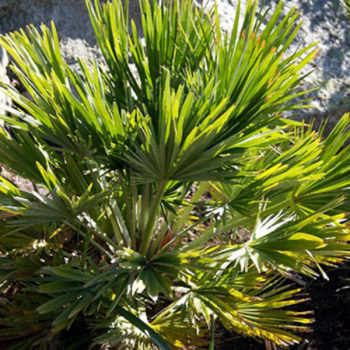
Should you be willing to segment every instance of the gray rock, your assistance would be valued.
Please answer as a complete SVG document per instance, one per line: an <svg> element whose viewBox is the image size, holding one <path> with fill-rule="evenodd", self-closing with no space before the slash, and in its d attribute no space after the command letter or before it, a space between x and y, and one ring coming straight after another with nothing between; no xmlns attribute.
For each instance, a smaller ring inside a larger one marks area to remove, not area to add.
<svg viewBox="0 0 350 350"><path fill-rule="evenodd" d="M15 5L21 1L22 0L0 0L0 9L2 9L10 7Z"/></svg>

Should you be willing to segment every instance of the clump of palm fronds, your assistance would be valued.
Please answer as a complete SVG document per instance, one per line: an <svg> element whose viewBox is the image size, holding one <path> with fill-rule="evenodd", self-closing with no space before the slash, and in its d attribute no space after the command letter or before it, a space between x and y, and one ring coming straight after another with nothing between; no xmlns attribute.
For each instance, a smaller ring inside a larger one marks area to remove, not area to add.
<svg viewBox="0 0 350 350"><path fill-rule="evenodd" d="M306 331L313 320L309 312L298 312L295 305L305 300L295 282L325 274L321 266L340 264L349 254L350 234L346 219L350 184L349 147L341 148L350 135L349 116L345 115L327 138L300 123L284 118L284 112L293 111L308 104L299 88L305 76L300 73L318 52L314 45L299 49L291 55L285 54L301 26L294 8L283 18L281 2L264 27L265 12L257 15L257 1L248 1L244 17L240 19L239 1L231 33L221 33L217 9L196 8L187 0L159 4L155 1L141 0L143 39L139 37L135 23L129 22L128 5L115 0L102 6L98 0L87 4L99 46L104 56L106 66L80 61L80 73L73 71L62 58L55 26L36 28L1 36L0 43L14 59L12 68L32 97L30 101L10 85L2 88L15 104L0 131L0 161L8 170L33 184L31 190L22 188L5 175L0 178L1 225L0 230L1 317L0 341L15 349L76 349L80 348L181 349L207 348L215 343L215 327L219 324L244 336L259 337L285 346L300 341L297 331Z"/></svg>

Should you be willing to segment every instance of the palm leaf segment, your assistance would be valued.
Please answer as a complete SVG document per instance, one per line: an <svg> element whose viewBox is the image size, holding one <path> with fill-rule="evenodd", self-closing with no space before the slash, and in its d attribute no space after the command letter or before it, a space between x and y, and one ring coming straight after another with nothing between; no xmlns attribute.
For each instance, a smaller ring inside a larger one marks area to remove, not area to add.
<svg viewBox="0 0 350 350"><path fill-rule="evenodd" d="M0 180L1 224L0 228L2 315L0 338L24 349L53 341L76 346L105 345L143 349L207 347L216 323L247 336L261 337L283 345L293 344L301 339L289 331L305 331L312 319L305 313L284 308L305 301L285 281L286 277L294 281L324 273L321 266L341 263L348 255L349 231L345 215L348 206L349 176L349 147L341 148L349 133L349 116L345 115L330 135L324 139L309 127L282 118L282 113L305 106L298 88L305 77L299 73L317 53L313 45L299 50L290 56L284 55L302 24L295 24L299 15L292 9L283 19L281 2L266 26L262 26L266 13L257 13L257 2L249 1L242 22L239 3L231 34L221 32L216 8L200 10L187 1L166 6L141 0L143 40L128 16L128 7L116 0L101 7L99 2L86 2L98 42L105 59L106 67L80 61L81 74L72 71L62 58L55 26L38 31L33 27L1 37L0 42L13 57L13 69L30 94L31 101L9 86L1 88L16 102L10 116L1 116L7 126L0 129L0 160L8 169L33 185L27 191L5 175ZM84 335L74 340L61 334L80 333Z"/></svg>

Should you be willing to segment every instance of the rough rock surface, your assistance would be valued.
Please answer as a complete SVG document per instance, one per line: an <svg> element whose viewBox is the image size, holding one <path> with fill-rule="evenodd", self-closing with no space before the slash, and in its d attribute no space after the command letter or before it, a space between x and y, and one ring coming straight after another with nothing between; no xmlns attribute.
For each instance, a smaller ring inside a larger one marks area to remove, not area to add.
<svg viewBox="0 0 350 350"><path fill-rule="evenodd" d="M15 4L20 1L18 0L1 0L0 3L0 9L4 9L15 5Z"/></svg>
<svg viewBox="0 0 350 350"><path fill-rule="evenodd" d="M335 120L344 112L350 110L350 22L340 1L328 0L285 0L284 14L288 12L291 7L295 6L301 13L301 19L305 21L301 32L293 47L295 48L304 39L306 44L321 40L318 46L322 49L314 64L319 67L308 79L304 88L319 87L318 91L313 93L315 107L311 110L301 112L301 116L315 115L319 117L331 116L331 120ZM77 56L88 60L95 56L99 60L103 60L97 48L94 36L85 7L85 0L0 0L0 33L12 31L31 23L38 26L42 22L49 25L50 19L54 20L61 38L61 45L64 56L67 62L75 66ZM225 31L231 27L234 16L234 9L238 0L218 0L219 11L221 18L222 27ZM131 8L130 12L139 25L139 15L138 0L130 0ZM260 4L266 3L274 8L279 0L260 0ZM245 4L246 0L242 0L242 4Z"/></svg>

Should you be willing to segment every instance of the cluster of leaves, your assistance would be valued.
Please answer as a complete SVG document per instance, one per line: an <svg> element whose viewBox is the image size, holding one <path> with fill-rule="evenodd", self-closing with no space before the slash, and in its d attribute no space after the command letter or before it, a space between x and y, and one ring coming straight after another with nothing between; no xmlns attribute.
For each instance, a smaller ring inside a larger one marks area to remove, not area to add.
<svg viewBox="0 0 350 350"><path fill-rule="evenodd" d="M62 59L55 27L32 28L0 37L0 43L14 59L13 69L31 96L29 100L9 85L2 88L15 104L8 116L0 116L5 125L0 129L0 162L31 185L32 190L20 188L12 178L0 177L1 224L0 229L0 342L13 349L79 348L180 349L207 348L215 342L215 330L218 323L245 336L258 337L288 346L301 340L292 331L307 331L312 319L309 312L297 312L293 306L304 301L294 283L325 274L321 265L336 265L348 258L350 234L346 218L350 185L349 147L341 147L350 135L349 115L344 116L328 137L302 124L284 118L282 113L306 106L307 100L299 99L307 92L298 90L305 76L299 72L318 54L314 44L284 56L300 28L299 15L294 8L282 18L282 2L264 26L268 12L257 12L257 1L248 1L244 17L240 19L240 1L231 33L221 33L217 9L197 8L188 0L159 5L156 1L141 0L143 36L141 40L133 22L129 22L128 5L115 0L102 6L98 0L87 4L99 46L105 58L105 66L80 61L80 73L73 71Z"/></svg>
<svg viewBox="0 0 350 350"><path fill-rule="evenodd" d="M350 2L349 0L345 0L344 4L345 6L345 8L350 19Z"/></svg>

